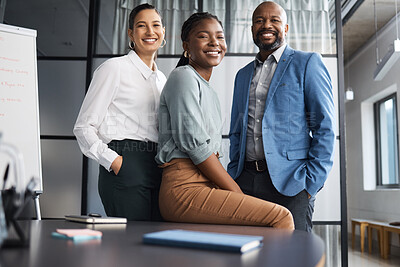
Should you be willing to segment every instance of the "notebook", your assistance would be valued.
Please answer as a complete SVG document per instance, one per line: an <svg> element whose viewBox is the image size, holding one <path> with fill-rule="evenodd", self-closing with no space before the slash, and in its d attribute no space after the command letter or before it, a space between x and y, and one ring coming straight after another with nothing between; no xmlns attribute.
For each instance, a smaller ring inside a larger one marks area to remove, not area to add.
<svg viewBox="0 0 400 267"><path fill-rule="evenodd" d="M65 218L66 220L71 221L84 223L99 224L107 224L116 223L127 223L127 219L126 218L118 217L97 217L82 215L66 215Z"/></svg>
<svg viewBox="0 0 400 267"><path fill-rule="evenodd" d="M195 231L179 230L168 230L164 231L156 232L145 234L143 236L143 243L147 244L151 244L171 246L194 248L225 251L232 252L244 253L256 248L262 246L263 236L257 236L243 235L216 233Z"/></svg>

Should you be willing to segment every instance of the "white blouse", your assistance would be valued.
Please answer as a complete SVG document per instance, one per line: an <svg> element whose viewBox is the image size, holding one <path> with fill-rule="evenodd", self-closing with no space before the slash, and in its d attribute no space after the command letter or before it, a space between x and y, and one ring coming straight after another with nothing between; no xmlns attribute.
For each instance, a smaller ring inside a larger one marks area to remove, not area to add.
<svg viewBox="0 0 400 267"><path fill-rule="evenodd" d="M128 139L158 142L158 113L160 93L166 81L165 75L155 67L155 71L151 70L139 57L134 51L130 51L127 55L110 59L105 62L96 69L73 130L83 154L90 158L95 160L109 171L112 163L118 155L115 151L109 149L107 145L110 141Z"/></svg>

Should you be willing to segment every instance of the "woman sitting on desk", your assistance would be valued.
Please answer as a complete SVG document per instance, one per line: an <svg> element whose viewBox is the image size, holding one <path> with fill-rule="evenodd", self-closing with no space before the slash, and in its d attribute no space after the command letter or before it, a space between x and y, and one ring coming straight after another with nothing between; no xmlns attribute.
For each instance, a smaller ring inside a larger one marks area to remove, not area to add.
<svg viewBox="0 0 400 267"><path fill-rule="evenodd" d="M209 83L213 68L219 64L223 58L227 49L221 23L216 16L206 13L195 13L183 24L181 37L183 42L184 53L177 67L170 75L161 95L159 114L159 145L156 160L163 169L163 174L160 192L160 210L164 220L180 222L269 226L279 228L294 229L292 215L287 209L279 205L243 194L239 187L224 169L218 159L218 153L221 147L221 117L218 96Z"/></svg>
<svg viewBox="0 0 400 267"><path fill-rule="evenodd" d="M154 159L157 149L158 132L157 127L157 117L160 93L166 81L164 74L158 70L155 61L156 52L164 40L165 29L162 25L160 13L150 4L142 4L133 9L129 17L129 25L128 34L130 38L129 46L132 50L125 56L109 59L96 70L76 123L74 129L80 148L85 155L97 161L100 165L98 189L103 205L108 216L125 217L129 220L162 220L158 206L159 187L161 180L161 173Z"/></svg>

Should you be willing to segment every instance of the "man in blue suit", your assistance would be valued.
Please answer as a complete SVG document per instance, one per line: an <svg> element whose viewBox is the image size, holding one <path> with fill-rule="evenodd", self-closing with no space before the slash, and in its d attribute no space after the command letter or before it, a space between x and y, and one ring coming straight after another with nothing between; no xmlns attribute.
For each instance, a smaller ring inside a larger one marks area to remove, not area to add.
<svg viewBox="0 0 400 267"><path fill-rule="evenodd" d="M285 39L288 29L286 13L280 5L270 1L262 2L255 10L252 19L252 28L253 40L260 50L255 59L236 74L232 111L230 134L230 161L227 172L235 179L244 193L285 206L292 212L296 229L311 231L314 196L323 186L333 163L334 136L334 107L331 80L319 54L294 50L287 45Z"/></svg>

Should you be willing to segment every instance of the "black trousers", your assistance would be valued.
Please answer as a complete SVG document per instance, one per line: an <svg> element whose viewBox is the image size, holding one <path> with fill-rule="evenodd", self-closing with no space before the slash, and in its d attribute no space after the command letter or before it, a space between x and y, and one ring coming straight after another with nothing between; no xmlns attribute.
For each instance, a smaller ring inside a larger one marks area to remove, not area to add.
<svg viewBox="0 0 400 267"><path fill-rule="evenodd" d="M145 142L133 140L127 140L117 141L113 140L107 145L113 150L123 157L123 163L117 176L113 171L109 172L100 165L98 188L101 199L106 212L107 216L121 217L125 217L129 220L161 221L162 219L159 209L159 190L161 182L162 173L162 169L158 168L157 164L154 159L157 152L157 144L152 142Z"/></svg>
<svg viewBox="0 0 400 267"><path fill-rule="evenodd" d="M254 170L244 168L240 176L235 180L238 184L244 193L258 198L279 204L289 209L293 216L295 227L297 229L306 231L312 228L308 229L307 224L309 213L309 201L307 192L304 190L292 197L286 196L278 192L272 183L268 170L261 172Z"/></svg>

